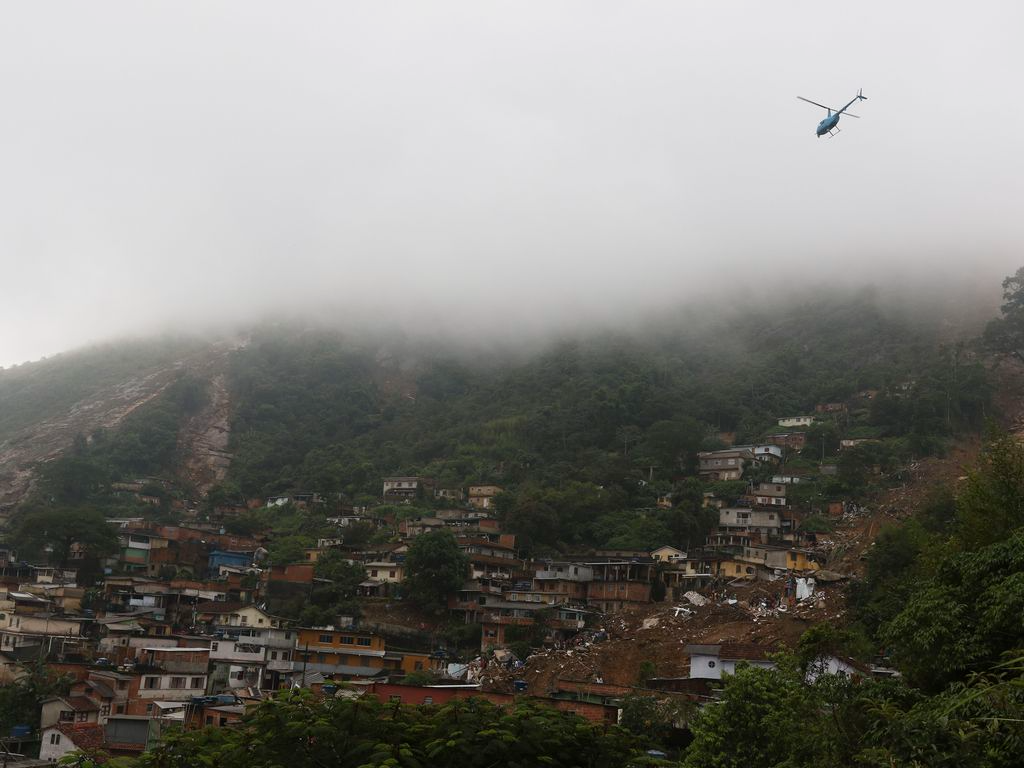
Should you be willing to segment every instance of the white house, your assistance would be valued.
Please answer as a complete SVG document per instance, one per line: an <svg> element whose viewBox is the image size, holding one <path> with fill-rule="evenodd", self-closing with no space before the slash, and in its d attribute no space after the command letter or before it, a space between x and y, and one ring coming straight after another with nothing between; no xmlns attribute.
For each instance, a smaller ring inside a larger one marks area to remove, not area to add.
<svg viewBox="0 0 1024 768"><path fill-rule="evenodd" d="M39 760L55 763L67 754L79 750L87 752L99 749L104 745L104 730L102 726L95 724L76 726L61 724L44 728L41 732L41 742L39 754Z"/></svg>
<svg viewBox="0 0 1024 768"><path fill-rule="evenodd" d="M786 417L778 419L778 425L782 427L810 426L814 420L814 416L796 416L792 417Z"/></svg>
<svg viewBox="0 0 1024 768"><path fill-rule="evenodd" d="M772 649L752 644L729 643L711 645L687 645L684 650L690 657L690 679L721 679L724 674L734 674L738 663L744 662L758 668L773 669L776 664L767 658Z"/></svg>

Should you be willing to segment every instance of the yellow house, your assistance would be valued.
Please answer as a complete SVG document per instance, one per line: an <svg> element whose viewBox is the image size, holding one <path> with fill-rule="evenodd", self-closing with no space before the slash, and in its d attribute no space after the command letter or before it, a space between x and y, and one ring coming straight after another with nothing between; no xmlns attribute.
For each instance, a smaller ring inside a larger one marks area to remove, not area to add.
<svg viewBox="0 0 1024 768"><path fill-rule="evenodd" d="M371 633L349 629L319 628L298 628L297 648L295 655L295 668L316 671L344 679L373 676L387 667L384 637Z"/></svg>
<svg viewBox="0 0 1024 768"><path fill-rule="evenodd" d="M653 560L667 563L679 560L685 560L686 553L673 547L665 545L649 553Z"/></svg>

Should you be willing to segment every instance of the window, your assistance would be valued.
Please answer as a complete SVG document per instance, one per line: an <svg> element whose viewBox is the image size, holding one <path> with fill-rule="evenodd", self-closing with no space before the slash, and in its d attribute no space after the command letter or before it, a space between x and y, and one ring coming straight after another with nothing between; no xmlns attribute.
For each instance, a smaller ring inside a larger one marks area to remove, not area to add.
<svg viewBox="0 0 1024 768"><path fill-rule="evenodd" d="M346 644L350 645L354 644L353 637L349 636L342 636L340 641L342 644Z"/></svg>
<svg viewBox="0 0 1024 768"><path fill-rule="evenodd" d="M109 716L110 712L110 704L102 704L100 710L100 715L103 717Z"/></svg>
<svg viewBox="0 0 1024 768"><path fill-rule="evenodd" d="M213 718L210 714L205 717L205 724L208 725L212 725L213 723Z"/></svg>
<svg viewBox="0 0 1024 768"><path fill-rule="evenodd" d="M181 689L185 688L185 677L172 677L170 681L170 689Z"/></svg>
<svg viewBox="0 0 1024 768"><path fill-rule="evenodd" d="M115 710L116 714L124 714L125 710L125 705L121 704L117 704L119 705L116 705Z"/></svg>
<svg viewBox="0 0 1024 768"><path fill-rule="evenodd" d="M146 677L144 680L143 687L146 689L155 689L159 687L159 677Z"/></svg>
<svg viewBox="0 0 1024 768"><path fill-rule="evenodd" d="M125 690L127 687L127 681L123 680L119 680L117 683L117 689L120 690Z"/></svg>
<svg viewBox="0 0 1024 768"><path fill-rule="evenodd" d="M284 639L286 640L290 640L291 638L291 632L285 632L284 635Z"/></svg>
<svg viewBox="0 0 1024 768"><path fill-rule="evenodd" d="M191 687L194 688L200 688L200 689L204 687L204 679L201 677L193 677L191 680Z"/></svg>
<svg viewBox="0 0 1024 768"><path fill-rule="evenodd" d="M211 643L211 650L216 652L219 648L219 643L215 641Z"/></svg>
<svg viewBox="0 0 1024 768"><path fill-rule="evenodd" d="M378 575L378 570L376 569L372 569L371 572L371 577L376 578Z"/></svg>
<svg viewBox="0 0 1024 768"><path fill-rule="evenodd" d="M281 651L281 660L286 662L289 658L289 652L285 651Z"/></svg>
<svg viewBox="0 0 1024 768"><path fill-rule="evenodd" d="M78 712L76 716L76 721L81 723L82 722L86 722L88 714L87 712Z"/></svg>
<svg viewBox="0 0 1024 768"><path fill-rule="evenodd" d="M712 660L710 661L708 661L708 666L709 668L713 668L716 666L716 662Z"/></svg>
<svg viewBox="0 0 1024 768"><path fill-rule="evenodd" d="M152 703L148 703L146 707L146 713L149 714L153 712L154 706Z"/></svg>
<svg viewBox="0 0 1024 768"><path fill-rule="evenodd" d="M277 651L271 651L270 654L270 659L273 660L277 660Z"/></svg>
<svg viewBox="0 0 1024 768"><path fill-rule="evenodd" d="M74 718L74 712L69 710L62 710L59 714L59 722L73 722Z"/></svg>
<svg viewBox="0 0 1024 768"><path fill-rule="evenodd" d="M416 661L414 664L414 670L416 671L420 671L423 669L423 665L422 661Z"/></svg>
<svg viewBox="0 0 1024 768"><path fill-rule="evenodd" d="M329 644L333 642L333 635L329 634L321 634L319 637L319 642Z"/></svg>
<svg viewBox="0 0 1024 768"><path fill-rule="evenodd" d="M425 696L423 702L424 705L428 705L433 704L433 698L430 696Z"/></svg>
<svg viewBox="0 0 1024 768"><path fill-rule="evenodd" d="M50 745L56 745L60 744L61 740L61 733L54 733L50 735Z"/></svg>
<svg viewBox="0 0 1024 768"><path fill-rule="evenodd" d="M360 646L368 647L371 646L371 638L358 638L357 643Z"/></svg>

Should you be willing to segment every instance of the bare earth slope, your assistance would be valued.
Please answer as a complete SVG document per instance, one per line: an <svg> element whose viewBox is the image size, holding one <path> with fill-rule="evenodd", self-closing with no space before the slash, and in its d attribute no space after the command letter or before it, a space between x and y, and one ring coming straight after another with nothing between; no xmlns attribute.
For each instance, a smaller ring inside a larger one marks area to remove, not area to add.
<svg viewBox="0 0 1024 768"><path fill-rule="evenodd" d="M181 437L183 461L180 478L204 491L224 477L230 460L227 448L230 407L225 371L227 356L238 344L212 344L174 359L163 360L143 368L121 382L100 385L85 396L33 423L16 430L0 443L0 518L4 517L31 490L35 465L55 458L69 447L77 434L89 434L100 428L113 429L129 414L158 396L185 371L210 382L210 400L207 406L183 427Z"/></svg>

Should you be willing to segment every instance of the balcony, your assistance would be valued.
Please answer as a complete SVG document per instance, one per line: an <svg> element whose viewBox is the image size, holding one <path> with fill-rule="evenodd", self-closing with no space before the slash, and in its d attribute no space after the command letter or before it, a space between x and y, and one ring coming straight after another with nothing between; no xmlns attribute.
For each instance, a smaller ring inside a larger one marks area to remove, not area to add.
<svg viewBox="0 0 1024 768"><path fill-rule="evenodd" d="M294 667L294 661L290 660L271 660L266 663L266 667L267 671L285 672L293 671Z"/></svg>
<svg viewBox="0 0 1024 768"><path fill-rule="evenodd" d="M592 573L585 573L573 574L565 571L549 570L540 570L535 573L535 578L539 580L560 580L578 582L586 582L592 580L593 576Z"/></svg>
<svg viewBox="0 0 1024 768"><path fill-rule="evenodd" d="M534 620L532 617L520 616L508 616L494 613L483 616L483 622L488 623L512 626L530 626L534 624Z"/></svg>

